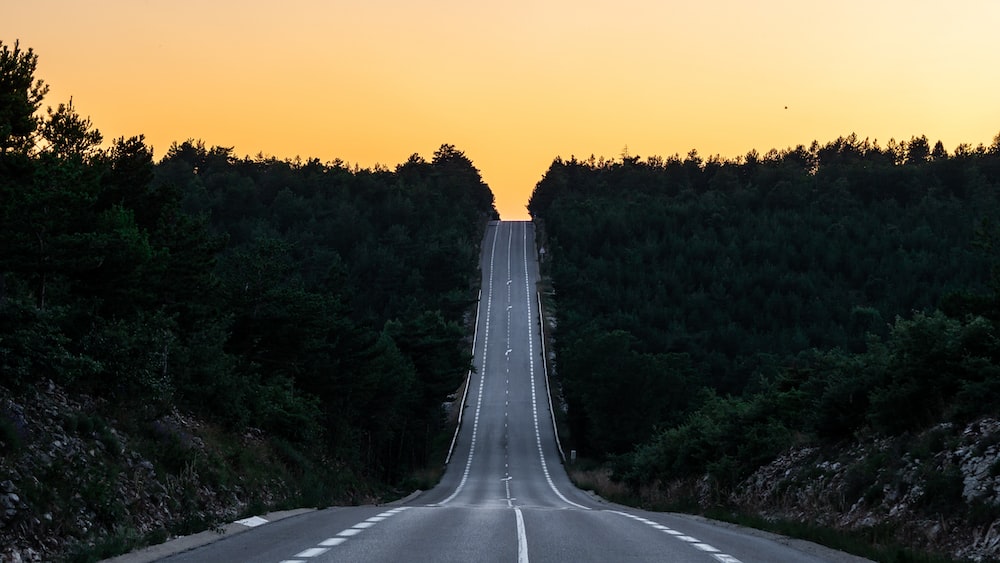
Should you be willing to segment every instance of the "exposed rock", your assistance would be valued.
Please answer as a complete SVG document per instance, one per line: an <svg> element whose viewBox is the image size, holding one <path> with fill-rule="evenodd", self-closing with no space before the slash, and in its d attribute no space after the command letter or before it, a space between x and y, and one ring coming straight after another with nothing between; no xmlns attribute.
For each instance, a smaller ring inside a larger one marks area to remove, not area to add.
<svg viewBox="0 0 1000 563"><path fill-rule="evenodd" d="M840 529L861 529L884 525L897 531L897 541L915 548L949 553L956 557L980 561L1000 560L1000 420L984 419L958 429L944 424L918 435L893 439L879 438L828 451L807 447L793 448L746 479L727 499L734 505L770 518L805 521Z"/></svg>
<svg viewBox="0 0 1000 563"><path fill-rule="evenodd" d="M0 417L5 417L19 433L20 442L0 454L0 562L58 560L81 541L91 545L125 531L134 536L167 539L171 530L210 525L240 517L251 500L264 506L289 494L286 484L278 482L245 486L238 480L223 485L203 475L189 462L176 461L177 469L160 468L155 461L144 457L135 447L136 438L113 427L113 421L100 417L95 400L84 396L71 397L60 387L49 381L15 397L0 385ZM148 440L187 452L191 459L209 455L201 422L175 411L152 422Z"/></svg>

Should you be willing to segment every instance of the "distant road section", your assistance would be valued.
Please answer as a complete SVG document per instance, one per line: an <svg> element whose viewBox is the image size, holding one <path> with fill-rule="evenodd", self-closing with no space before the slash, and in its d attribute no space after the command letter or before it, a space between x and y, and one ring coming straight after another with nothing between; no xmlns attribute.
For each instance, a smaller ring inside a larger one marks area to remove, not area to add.
<svg viewBox="0 0 1000 563"><path fill-rule="evenodd" d="M556 444L544 377L536 289L538 268L532 222L492 222L485 233L482 251L482 288L474 348L475 371L471 374L462 423L448 468L438 486L398 505L329 508L274 522L167 559L172 562L207 561L266 563L359 562L594 562L659 561L679 563L801 563L863 560L811 546L807 551L779 543L770 536L687 516L647 512L602 502L573 486L564 470Z"/></svg>

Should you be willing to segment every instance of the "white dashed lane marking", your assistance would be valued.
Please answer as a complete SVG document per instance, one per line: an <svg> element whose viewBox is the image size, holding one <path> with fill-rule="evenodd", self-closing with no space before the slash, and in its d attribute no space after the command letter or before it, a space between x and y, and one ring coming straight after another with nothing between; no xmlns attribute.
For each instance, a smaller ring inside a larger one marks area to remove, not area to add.
<svg viewBox="0 0 1000 563"><path fill-rule="evenodd" d="M331 551L331 548L338 546L346 542L350 538L359 534L390 517L410 508L408 507L398 507L391 510L383 512L374 517L369 518L337 533L334 537L328 538L318 543L318 547L314 547L306 549L296 554L294 559L283 560L279 563L307 563L308 560L319 556Z"/></svg>
<svg viewBox="0 0 1000 563"><path fill-rule="evenodd" d="M326 547L331 547L339 545L347 540L347 538L339 537L331 538L321 541L318 545Z"/></svg>
<svg viewBox="0 0 1000 563"><path fill-rule="evenodd" d="M327 548L309 548L299 553L294 557L311 558L320 555L330 550Z"/></svg>
<svg viewBox="0 0 1000 563"><path fill-rule="evenodd" d="M463 489L468 480L475 451L485 378L490 322L492 309L494 260L499 228L494 233L490 259L490 269L482 352L482 370L479 381L470 448L463 475L453 494L433 506L442 506L454 499ZM319 542L316 547L307 548L281 563L308 563L329 552L370 528L411 507L398 507L369 518L339 532L334 536ZM543 450L538 418L534 366L533 339L528 338L528 352L532 411L537 447L543 473L550 488L561 500L574 507L584 510L592 509L571 501L558 490L551 477ZM651 520L620 511L607 511L632 519L689 544L694 548L711 555L721 563L742 563L739 559L724 553L711 545ZM508 472L505 479L508 506L514 509L518 528L518 562L527 563L527 540L522 515L519 507L513 506L509 488L511 477ZM529 327L533 325L527 259L527 228L524 232L524 258L525 290ZM508 343L505 352L508 360L513 350L510 344L510 311L514 305L508 304ZM508 277L508 302L510 304L510 286L514 281ZM243 525L252 526L264 523L249 520ZM511 254L508 248L508 261ZM508 276L511 270L508 264ZM509 379L507 392L509 396Z"/></svg>
<svg viewBox="0 0 1000 563"><path fill-rule="evenodd" d="M642 517L619 511L607 511L609 512L620 515L645 524L655 529L672 536L677 539L688 543L698 550L711 554L714 558L722 563L741 563L739 559L721 552L720 550L691 536L685 534L658 523Z"/></svg>

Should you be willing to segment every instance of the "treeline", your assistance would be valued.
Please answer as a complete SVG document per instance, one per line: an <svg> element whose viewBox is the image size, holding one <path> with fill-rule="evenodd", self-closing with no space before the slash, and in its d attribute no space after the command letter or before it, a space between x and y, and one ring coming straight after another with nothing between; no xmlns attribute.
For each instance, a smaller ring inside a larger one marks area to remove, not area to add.
<svg viewBox="0 0 1000 563"><path fill-rule="evenodd" d="M989 274L996 257L991 224L1000 197L1000 136L991 147L962 145L952 153L920 136L884 147L853 135L832 142L726 160L716 157L704 160L694 150L685 157L581 161L556 159L534 190L529 208L540 229L559 319L556 341L558 369L568 404L568 422L575 445L592 458L615 457L619 474L637 483L710 473L729 485L796 442L835 442L863 432L896 434L946 420L966 420L999 408L996 279Z"/></svg>
<svg viewBox="0 0 1000 563"><path fill-rule="evenodd" d="M471 361L462 318L475 300L479 244L486 222L496 216L492 195L468 157L451 145L442 145L429 162L416 155L394 169L349 167L342 162L236 158L230 149L191 141L173 145L159 164L142 136L116 139L103 149L101 133L69 103L37 115L48 88L34 77L37 55L16 45L0 49L0 368L4 385L16 390L47 379L98 398L113 414L149 421L177 407L234 430L259 429L282 444L292 466L309 459L363 481L390 484L427 463L444 425L441 403L459 385Z"/></svg>

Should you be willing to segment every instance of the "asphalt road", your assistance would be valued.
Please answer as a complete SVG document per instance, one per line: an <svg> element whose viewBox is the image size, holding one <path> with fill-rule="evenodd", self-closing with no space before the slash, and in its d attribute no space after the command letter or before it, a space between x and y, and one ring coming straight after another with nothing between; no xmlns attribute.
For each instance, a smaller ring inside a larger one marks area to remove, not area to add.
<svg viewBox="0 0 1000 563"><path fill-rule="evenodd" d="M554 434L545 383L535 285L538 275L533 226L530 222L493 222L485 233L482 256L483 280L474 353L476 372L471 375L461 428L447 470L438 486L395 506L340 507L314 511L270 523L170 557L166 561L258 562L262 563L347 561L396 562L585 562L666 561L680 563L737 562L750 563L800 563L862 560L806 544L684 515L644 512L604 502L572 486L564 470Z"/></svg>

